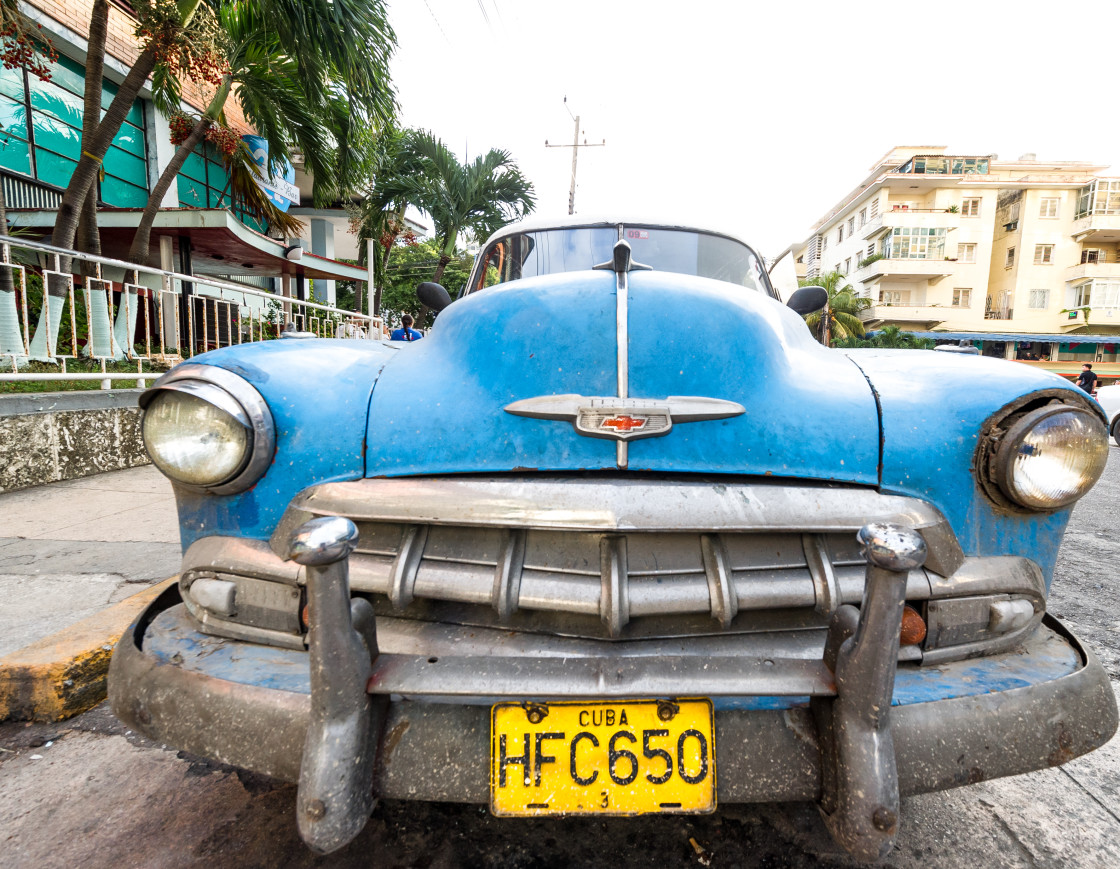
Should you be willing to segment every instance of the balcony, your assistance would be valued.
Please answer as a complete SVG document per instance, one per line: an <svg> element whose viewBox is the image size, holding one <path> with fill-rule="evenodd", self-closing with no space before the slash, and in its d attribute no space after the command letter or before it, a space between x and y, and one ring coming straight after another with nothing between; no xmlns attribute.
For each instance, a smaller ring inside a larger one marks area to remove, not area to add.
<svg viewBox="0 0 1120 869"><path fill-rule="evenodd" d="M986 310L984 316L984 320L1008 320L1013 319L1013 308L1000 306L991 308Z"/></svg>
<svg viewBox="0 0 1120 869"><path fill-rule="evenodd" d="M1077 308L1072 310L1066 311L1061 314L1062 319L1059 326L1059 331L1064 333L1085 327L1088 323L1084 309Z"/></svg>
<svg viewBox="0 0 1120 869"><path fill-rule="evenodd" d="M944 209L932 209L897 207L882 213L857 230L860 237L866 239L872 239L895 227L912 228L941 228L950 231L959 228L960 214L948 212Z"/></svg>
<svg viewBox="0 0 1120 869"><path fill-rule="evenodd" d="M932 328L945 321L950 311L963 310L968 309L948 309L937 306L920 306L877 304L862 310L859 315L866 328L877 328L892 323L914 328L922 327L924 329Z"/></svg>
<svg viewBox="0 0 1120 869"><path fill-rule="evenodd" d="M879 279L888 278L895 281L912 282L927 280L934 282L952 274L955 261L943 259L890 259L884 258L857 269L852 276L853 280L864 283Z"/></svg>
<svg viewBox="0 0 1120 869"><path fill-rule="evenodd" d="M1120 242L1120 213L1115 214L1097 214L1085 216L1075 220L1071 234L1074 240L1083 243L1109 243Z"/></svg>
<svg viewBox="0 0 1120 869"><path fill-rule="evenodd" d="M1065 281L1070 282L1086 279L1120 279L1120 260L1111 262L1082 263L1069 267L1065 270Z"/></svg>

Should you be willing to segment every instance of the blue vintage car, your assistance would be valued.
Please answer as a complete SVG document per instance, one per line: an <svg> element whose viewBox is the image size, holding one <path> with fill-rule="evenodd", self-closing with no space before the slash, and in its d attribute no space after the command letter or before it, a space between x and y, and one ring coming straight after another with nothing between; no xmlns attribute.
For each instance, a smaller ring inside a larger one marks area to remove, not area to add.
<svg viewBox="0 0 1120 869"><path fill-rule="evenodd" d="M900 797L1057 765L1105 743L1117 728L1117 708L1103 667L1045 608L1056 555L1072 506L1101 475L1109 445L1100 406L1061 378L1020 365L955 353L827 349L815 341L801 316L824 306L824 290L803 288L783 304L753 249L727 235L677 225L574 220L515 224L488 240L456 302L435 284L420 289L439 317L425 341L282 340L217 350L174 368L142 396L147 451L176 488L184 555L180 580L135 623L114 652L109 688L114 710L126 723L163 743L300 784L296 819L305 842L321 853L341 847L361 830L376 797L482 803L501 816L711 812L718 802L816 801L834 838L861 860L886 854L898 829Z"/></svg>

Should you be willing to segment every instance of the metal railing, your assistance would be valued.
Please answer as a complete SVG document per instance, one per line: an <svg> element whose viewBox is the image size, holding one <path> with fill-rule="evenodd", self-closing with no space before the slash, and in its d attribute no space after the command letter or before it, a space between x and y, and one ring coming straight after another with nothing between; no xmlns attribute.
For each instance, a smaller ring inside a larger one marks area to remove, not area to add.
<svg viewBox="0 0 1120 869"><path fill-rule="evenodd" d="M0 373L0 381L101 380L103 389L113 380L137 380L146 363L166 367L212 349L272 339L288 329L331 338L381 338L385 332L380 318L209 277L183 274L53 247L39 242L0 236L0 359L12 373ZM102 373L66 372L67 360L100 361ZM59 372L21 373L28 361L57 363ZM106 372L108 362L137 363L137 373ZM106 276L117 271L120 281Z"/></svg>

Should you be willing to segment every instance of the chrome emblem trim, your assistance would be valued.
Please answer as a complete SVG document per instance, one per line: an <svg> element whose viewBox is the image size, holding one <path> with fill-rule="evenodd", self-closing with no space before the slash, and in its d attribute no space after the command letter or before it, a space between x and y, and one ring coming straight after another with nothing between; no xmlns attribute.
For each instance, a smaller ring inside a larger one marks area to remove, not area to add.
<svg viewBox="0 0 1120 869"><path fill-rule="evenodd" d="M671 396L665 399L655 399L581 396L575 393L531 398L514 402L503 408L510 414L538 419L563 420L570 422L578 433L585 436L625 441L666 435L675 424L729 418L745 413L745 407L735 402L698 396Z"/></svg>

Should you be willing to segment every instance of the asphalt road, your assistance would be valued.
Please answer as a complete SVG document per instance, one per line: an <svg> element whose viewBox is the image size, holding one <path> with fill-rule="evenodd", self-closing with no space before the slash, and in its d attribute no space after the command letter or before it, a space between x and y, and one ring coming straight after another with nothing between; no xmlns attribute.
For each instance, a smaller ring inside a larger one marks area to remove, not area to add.
<svg viewBox="0 0 1120 869"><path fill-rule="evenodd" d="M60 725L0 724L0 849L3 865L20 867L221 866L539 867L610 866L810 867L852 865L827 837L812 805L724 806L713 816L595 820L508 821L492 818L485 809L448 804L381 803L360 838L330 858L316 858L302 846L294 827L295 788L186 755L128 732L103 707ZM1120 738L1065 767L905 800L897 848L883 865L927 869L967 867L1120 867ZM1102 658L1116 688L1120 689L1120 540L1120 447L1113 446L1104 479L1077 508L1060 554L1050 609Z"/></svg>

